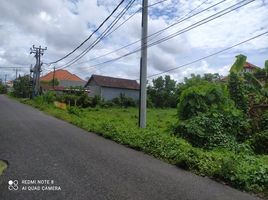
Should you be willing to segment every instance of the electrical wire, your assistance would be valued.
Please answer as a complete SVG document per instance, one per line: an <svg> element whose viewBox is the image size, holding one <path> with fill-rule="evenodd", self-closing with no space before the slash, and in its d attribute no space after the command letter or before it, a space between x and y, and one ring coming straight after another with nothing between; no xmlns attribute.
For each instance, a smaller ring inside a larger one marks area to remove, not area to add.
<svg viewBox="0 0 268 200"><path fill-rule="evenodd" d="M147 36L147 38L149 38L153 36L157 36L156 37L160 35L166 30L185 21L204 12L228 0L223 0L213 5L208 7L209 8L204 9L199 12L195 13L196 14L189 16L191 17L183 18L185 17L192 13L194 11L199 8L209 0L205 0L205 1L200 4L200 5L193 9L188 13L184 16L180 18L179 19L179 20L165 28L158 31L154 33ZM141 42L141 39L139 39L129 44L112 51L99 56L88 60L88 61L79 62L78 64L81 64L98 59L114 53L119 51L123 49L125 49L131 46L140 42Z"/></svg>
<svg viewBox="0 0 268 200"><path fill-rule="evenodd" d="M257 0L251 0L247 2L239 6L237 6L245 1L240 1L240 2L233 5L210 16L195 23L172 34L148 45L144 47L151 47L166 41L171 39L179 35L189 31L200 26L205 24L209 22L225 15L251 3ZM133 54L138 52L142 49L140 48L139 48L135 50L116 58L99 63L96 64L89 67L94 67L112 62L116 61ZM230 10L228 9L233 8ZM225 11L227 12L224 12ZM221 13L223 14L220 14ZM221 15L218 15L219 14ZM203 23L200 23L201 22Z"/></svg>
<svg viewBox="0 0 268 200"><path fill-rule="evenodd" d="M50 64L54 64L66 58L72 54L76 51L88 41L102 26L107 22L118 9L123 3L126 0L121 0L120 2L110 14L98 27L98 28L93 31L88 38L87 38L79 45L73 50L61 58L55 61L48 63Z"/></svg>
<svg viewBox="0 0 268 200"><path fill-rule="evenodd" d="M243 44L260 37L265 35L268 34L268 31L265 32L260 34L256 36L250 38L234 45L229 47L216 52L211 54L195 60L179 66L174 68L169 69L165 71L148 76L146 77L149 78L150 78L161 75L162 74L175 70L183 67L188 66L203 60L214 56L221 53L229 50L233 48Z"/></svg>
<svg viewBox="0 0 268 200"><path fill-rule="evenodd" d="M116 24L130 8L133 4L136 1L134 0L133 0L128 3L128 4L119 14L113 21L101 34L93 43L84 50L77 56L66 64L60 67L57 68L67 68L64 66L68 66L73 64L78 60L80 59L92 49L103 39Z"/></svg>

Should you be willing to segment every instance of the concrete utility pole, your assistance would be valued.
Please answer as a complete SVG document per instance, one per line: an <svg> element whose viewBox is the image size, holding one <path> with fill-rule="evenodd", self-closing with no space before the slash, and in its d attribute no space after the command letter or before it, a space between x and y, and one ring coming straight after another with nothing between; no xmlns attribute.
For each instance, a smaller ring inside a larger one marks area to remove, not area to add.
<svg viewBox="0 0 268 200"><path fill-rule="evenodd" d="M42 65L41 61L41 57L44 53L45 50L47 50L47 47L43 48L40 47L42 46L36 47L33 44L33 47L29 50L31 50L30 54L35 54L36 61L36 65L34 66L33 73L33 97L38 96L40 93L40 79L41 65Z"/></svg>
<svg viewBox="0 0 268 200"><path fill-rule="evenodd" d="M147 91L146 87L147 81L147 45L148 25L148 0L143 0L142 20L142 30L141 51L140 70L140 96L139 115L139 127L142 128L146 128L146 117Z"/></svg>
<svg viewBox="0 0 268 200"><path fill-rule="evenodd" d="M55 65L53 68L53 89L55 89Z"/></svg>
<svg viewBox="0 0 268 200"><path fill-rule="evenodd" d="M5 85L7 85L7 74L5 74Z"/></svg>
<svg viewBox="0 0 268 200"><path fill-rule="evenodd" d="M18 68L17 70L17 68L15 69L16 75L16 80L17 78Z"/></svg>

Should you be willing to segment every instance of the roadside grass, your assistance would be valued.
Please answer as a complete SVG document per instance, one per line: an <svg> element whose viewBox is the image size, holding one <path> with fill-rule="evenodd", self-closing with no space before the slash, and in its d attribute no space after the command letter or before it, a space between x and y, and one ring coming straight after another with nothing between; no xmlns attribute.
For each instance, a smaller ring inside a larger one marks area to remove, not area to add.
<svg viewBox="0 0 268 200"><path fill-rule="evenodd" d="M19 101L33 106L51 115L69 122L88 131L96 133L119 143L144 152L157 158L191 171L199 175L209 177L228 184L239 189L260 195L265 198L268 198L268 155L257 155L250 151L243 150L243 145L235 151L231 151L224 149L220 149L206 150L194 147L185 140L172 134L172 126L177 123L177 109L148 109L148 125L146 129L141 129L137 127L138 119L138 110L134 108L123 109L119 108L90 108L82 109L74 107L66 110L55 108L52 104L42 103L36 101L24 99Z"/></svg>
<svg viewBox="0 0 268 200"><path fill-rule="evenodd" d="M0 175L4 174L3 173L7 168L7 163L1 160L0 161Z"/></svg>

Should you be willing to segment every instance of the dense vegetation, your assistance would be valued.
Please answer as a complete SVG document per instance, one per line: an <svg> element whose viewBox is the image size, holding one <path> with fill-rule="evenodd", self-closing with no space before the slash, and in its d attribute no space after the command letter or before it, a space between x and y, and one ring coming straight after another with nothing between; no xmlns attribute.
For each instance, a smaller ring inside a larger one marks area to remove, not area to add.
<svg viewBox="0 0 268 200"><path fill-rule="evenodd" d="M171 107L177 107L177 109L149 109L148 114L149 120L147 129L141 129L137 128L138 114L136 108L121 109L135 106L136 102L123 95L111 101L105 101L98 97L90 98L84 93L57 95L53 93L48 93L33 100L24 101L57 117L68 121L86 130L97 133L121 143L143 151L201 175L207 176L222 180L238 188L258 193L268 194L268 65L266 61L265 68L256 70L253 74L241 72L246 61L246 56L240 55L230 70L230 74L223 82L218 74L207 74L203 76L193 75L189 78L185 78L184 82L178 84L168 76L158 78L152 81L152 85L148 85L148 104L152 107L160 108ZM58 109L53 106L54 101L65 102L68 106L67 110Z"/></svg>
<svg viewBox="0 0 268 200"><path fill-rule="evenodd" d="M0 94L3 94L7 93L7 87L3 84L1 78L0 81Z"/></svg>
<svg viewBox="0 0 268 200"><path fill-rule="evenodd" d="M14 80L13 85L13 95L16 97L25 98L29 98L31 95L31 77L28 75L24 75L26 76L20 76L16 79Z"/></svg>

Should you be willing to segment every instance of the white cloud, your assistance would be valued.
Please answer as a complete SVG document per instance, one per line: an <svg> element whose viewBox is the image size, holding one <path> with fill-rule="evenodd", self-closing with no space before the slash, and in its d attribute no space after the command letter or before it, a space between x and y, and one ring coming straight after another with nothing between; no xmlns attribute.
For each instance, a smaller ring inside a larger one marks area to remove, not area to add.
<svg viewBox="0 0 268 200"><path fill-rule="evenodd" d="M30 0L26 2L18 0L1 1L0 14L0 67L19 66L28 66L35 61L28 49L34 44L49 47L43 58L45 62L56 60L69 52L91 34L94 29L104 20L119 2L119 0L80 0L76 1L68 0L42 0L38 1ZM268 11L267 0L262 1L256 1L247 6L207 24L148 49L148 75L160 72L186 63L232 45L267 30L268 24ZM77 63L67 69L83 78L87 77L94 73L135 79L139 77L139 52L115 62L92 68L90 66L125 54L140 47L141 25L141 13L139 12L115 32L100 43ZM252 63L262 64L268 52L268 37L262 37L238 47L217 57L170 72L169 74L180 81L184 76L188 76L192 73L215 73L226 74L236 54L241 53L246 54ZM169 0L150 8L149 27L149 35L173 23L181 17L185 16L204 1L198 0L193 1L181 0ZM213 14L219 10L238 2L237 0L227 0L226 2L218 6L217 10L212 9L177 25L150 41L156 41ZM84 62L126 45L135 41L139 41L134 45L94 61ZM136 3L131 10L123 19L126 19L139 8L140 4ZM79 50L71 57L59 63L60 67L83 50L86 46ZM195 11L199 11L217 2L208 1ZM8 73L10 78L14 77L14 71L0 69L2 74ZM52 69L44 65L44 73ZM26 73L29 69L21 68L22 73ZM94 35L90 40L91 43L98 36ZM153 0L150 5L159 1ZM106 25L100 30L102 31L108 26Z"/></svg>

